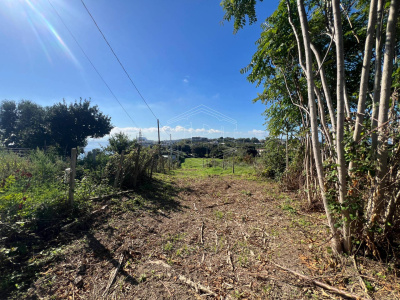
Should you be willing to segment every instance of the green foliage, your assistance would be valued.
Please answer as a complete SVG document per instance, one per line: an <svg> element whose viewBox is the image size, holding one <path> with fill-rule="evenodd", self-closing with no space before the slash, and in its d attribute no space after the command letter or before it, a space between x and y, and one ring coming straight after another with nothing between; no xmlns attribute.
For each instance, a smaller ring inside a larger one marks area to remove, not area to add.
<svg viewBox="0 0 400 300"><path fill-rule="evenodd" d="M86 146L88 137L99 138L109 133L112 128L109 117L100 112L98 106L91 106L90 100L81 100L68 105L65 101L55 104L49 107L42 107L30 101L22 100L18 104L14 101L5 100L0 103L0 138L4 146L17 148L22 147L34 149L36 148L45 149L51 146L56 148L59 154L70 155L70 148Z"/></svg>
<svg viewBox="0 0 400 300"><path fill-rule="evenodd" d="M195 157L203 158L205 157L209 157L210 150L206 146L202 145L195 145L191 147L192 153Z"/></svg>
<svg viewBox="0 0 400 300"><path fill-rule="evenodd" d="M206 159L200 158L186 158L182 164L180 169L176 170L175 173L182 174L182 176L201 176L224 175L251 176L255 174L255 170L253 165L250 165L244 162L235 162L235 174L232 173L232 159L226 159L224 164L222 159L213 159L214 165L207 166ZM203 160L204 162L204 168L203 165ZM226 166L223 168L222 166Z"/></svg>
<svg viewBox="0 0 400 300"><path fill-rule="evenodd" d="M235 33L240 29L246 24L246 16L247 16L250 24L251 24L257 21L256 13L255 10L256 0L224 0L219 4L222 6L225 13L224 18L225 20L230 21L233 17L234 21L234 31Z"/></svg>
<svg viewBox="0 0 400 300"><path fill-rule="evenodd" d="M121 154L123 150L127 151L136 144L136 140L130 140L127 134L121 132L111 136L108 140L109 142L109 146L105 149L113 153Z"/></svg>
<svg viewBox="0 0 400 300"><path fill-rule="evenodd" d="M158 148L145 148L141 147L137 144L130 152L125 155L122 164L122 173L121 171L122 179L121 186L125 188L131 188L135 187L135 181L139 182L139 181L143 182L149 179L149 174L152 168L152 164L161 163L159 162L163 159L158 156ZM110 184L114 180L120 161L121 156L119 154L115 154L110 157L105 168L105 175L109 180Z"/></svg>
<svg viewBox="0 0 400 300"><path fill-rule="evenodd" d="M269 178L279 178L283 173L285 169L285 146L280 139L274 138L269 138L265 144L265 149L261 155L263 166L262 175Z"/></svg>
<svg viewBox="0 0 400 300"><path fill-rule="evenodd" d="M65 100L50 107L47 113L47 119L52 137L52 139L62 154L70 154L70 149L78 146L82 147L86 146L88 137L97 138L102 137L110 132L112 128L109 117L100 112L98 106L91 106L90 100L76 101L68 105Z"/></svg>

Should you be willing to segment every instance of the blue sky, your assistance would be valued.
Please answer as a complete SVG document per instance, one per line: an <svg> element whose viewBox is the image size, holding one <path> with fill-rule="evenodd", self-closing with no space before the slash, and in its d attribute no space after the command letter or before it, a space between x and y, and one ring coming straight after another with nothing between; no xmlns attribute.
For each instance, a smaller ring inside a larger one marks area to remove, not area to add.
<svg viewBox="0 0 400 300"><path fill-rule="evenodd" d="M192 136L216 137L221 136L250 137L262 137L266 135L263 116L264 106L259 103L253 104L252 100L260 90L248 82L239 71L249 63L256 49L255 42L261 34L260 24L277 8L278 0L265 1L257 5L258 23L244 28L234 35L232 21L221 24L223 11L218 1L204 0L144 0L86 0L84 1L135 83L164 128L161 138L166 140L171 132L173 139ZM134 137L140 127L147 138L156 139L156 120L125 75L87 13L80 0L50 0L82 47L132 118L132 122L95 72L52 8L47 0L2 0L0 7L0 85L0 100L6 99L15 100L28 99L45 106L64 100L68 102L81 98L90 98L104 113L110 115L115 128L112 132L123 131Z"/></svg>

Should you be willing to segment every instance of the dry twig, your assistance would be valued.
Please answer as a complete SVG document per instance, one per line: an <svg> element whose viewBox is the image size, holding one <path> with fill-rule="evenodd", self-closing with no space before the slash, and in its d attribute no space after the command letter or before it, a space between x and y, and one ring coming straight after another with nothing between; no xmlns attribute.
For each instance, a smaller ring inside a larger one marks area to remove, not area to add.
<svg viewBox="0 0 400 300"><path fill-rule="evenodd" d="M229 251L228 250L227 258L227 262L231 265L232 271L234 271L234 266L232 260L231 252Z"/></svg>
<svg viewBox="0 0 400 300"><path fill-rule="evenodd" d="M345 297L352 299L359 300L366 300L366 299L359 296L339 289L319 281L313 279L305 275L304 275L292 270L279 265L273 262L270 263L272 263L276 266L301 278L308 281L313 283L315 285L323 288L339 295Z"/></svg>
<svg viewBox="0 0 400 300"><path fill-rule="evenodd" d="M372 299L371 298L368 293L368 290L363 279L361 278L357 265L356 261L354 256L351 256L351 259L355 268L356 274L359 280L360 284L364 291L367 296L368 299Z"/></svg>
<svg viewBox="0 0 400 300"><path fill-rule="evenodd" d="M216 294L207 287L204 286L199 283L196 283L182 275L179 275L179 280L180 280L188 285L192 287L197 291L195 292L201 291L206 292L206 293L215 297L216 297Z"/></svg>
<svg viewBox="0 0 400 300"><path fill-rule="evenodd" d="M118 264L111 274L110 277L109 281L105 290L103 294L103 298L104 297L108 294L109 290L113 283L122 264L124 257L124 256L125 255L121 254Z"/></svg>
<svg viewBox="0 0 400 300"><path fill-rule="evenodd" d="M200 241L201 244L204 244L203 238L204 228L204 223L203 221L200 229L201 230Z"/></svg>

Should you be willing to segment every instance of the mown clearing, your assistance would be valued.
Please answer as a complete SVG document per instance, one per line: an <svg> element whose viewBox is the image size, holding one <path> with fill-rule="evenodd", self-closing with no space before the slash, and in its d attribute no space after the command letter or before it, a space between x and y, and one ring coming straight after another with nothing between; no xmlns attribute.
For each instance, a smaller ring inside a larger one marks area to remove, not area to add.
<svg viewBox="0 0 400 300"><path fill-rule="evenodd" d="M194 167L177 171L173 176L161 175L154 184L142 187L140 191L121 198L106 199L96 204L95 212L83 220L75 222L61 232L48 232L47 239L51 239L52 248L32 255L30 263L42 266L40 272L28 291L22 295L13 294L15 298L66 299L99 299L103 297L111 299L316 299L341 299L341 297L313 285L277 267L274 263L281 265L362 297L369 297L360 285L360 277L375 299L400 299L400 284L397 279L395 265L385 265L366 259L358 259L358 272L350 259L335 260L329 253L329 235L322 212L304 212L294 200L297 195L281 192L277 184L256 180L251 180L244 176L195 176L199 173Z"/></svg>

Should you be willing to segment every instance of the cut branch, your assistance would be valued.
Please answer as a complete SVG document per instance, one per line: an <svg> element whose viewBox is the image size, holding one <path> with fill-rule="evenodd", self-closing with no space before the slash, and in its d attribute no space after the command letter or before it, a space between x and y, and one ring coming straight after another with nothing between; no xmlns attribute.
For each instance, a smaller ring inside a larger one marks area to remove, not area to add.
<svg viewBox="0 0 400 300"><path fill-rule="evenodd" d="M109 290L114 282L118 272L122 264L124 257L124 256L125 255L121 254L118 264L113 271L110 276L110 278L105 291L104 290L103 297L104 297L108 294Z"/></svg>
<svg viewBox="0 0 400 300"><path fill-rule="evenodd" d="M316 280L311 278L311 277L304 275L292 270L279 265L273 262L270 263L272 263L276 266L301 278L308 281L313 283L315 285L323 288L341 296L346 297L350 299L361 300L368 300L359 296L339 289L332 286Z"/></svg>

